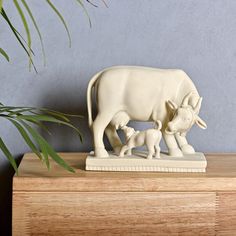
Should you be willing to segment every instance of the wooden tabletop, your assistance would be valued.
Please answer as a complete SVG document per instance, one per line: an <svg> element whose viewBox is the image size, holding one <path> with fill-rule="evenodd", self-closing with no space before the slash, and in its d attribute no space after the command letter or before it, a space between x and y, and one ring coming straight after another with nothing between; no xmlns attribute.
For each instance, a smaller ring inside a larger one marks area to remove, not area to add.
<svg viewBox="0 0 236 236"><path fill-rule="evenodd" d="M195 191L236 191L236 154L206 154L208 164L206 173L175 173L153 172L103 172L85 171L85 160L88 153L59 153L76 171L76 173L70 173L63 169L52 161L51 162L51 169L49 172L35 154L29 153L24 155L23 159L19 167L19 175L13 177L13 191L56 191L61 192L65 191L88 192L119 192L126 191L130 192L151 191L178 191L182 192Z"/></svg>

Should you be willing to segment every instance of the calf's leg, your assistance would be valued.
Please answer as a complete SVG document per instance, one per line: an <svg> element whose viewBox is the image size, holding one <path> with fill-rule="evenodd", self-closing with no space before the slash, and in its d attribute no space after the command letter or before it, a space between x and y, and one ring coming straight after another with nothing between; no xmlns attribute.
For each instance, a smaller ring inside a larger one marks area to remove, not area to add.
<svg viewBox="0 0 236 236"><path fill-rule="evenodd" d="M159 142L155 144L155 158L160 158L160 149Z"/></svg>
<svg viewBox="0 0 236 236"><path fill-rule="evenodd" d="M132 149L133 148L127 145L124 145L121 149L119 156L122 157L124 157L125 152Z"/></svg>

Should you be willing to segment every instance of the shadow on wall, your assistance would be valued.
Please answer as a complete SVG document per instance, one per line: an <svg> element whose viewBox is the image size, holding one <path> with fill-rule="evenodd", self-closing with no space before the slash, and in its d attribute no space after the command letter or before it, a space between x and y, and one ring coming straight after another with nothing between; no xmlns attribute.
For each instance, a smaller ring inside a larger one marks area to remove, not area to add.
<svg viewBox="0 0 236 236"><path fill-rule="evenodd" d="M8 236L12 234L12 184L12 180L14 173L14 171L12 167L6 162L5 161L5 165L2 165L0 171L0 226L1 224L0 231L0 235L4 236ZM22 154L16 158L17 165L18 163L18 166L22 158Z"/></svg>
<svg viewBox="0 0 236 236"><path fill-rule="evenodd" d="M65 151L70 152L87 152L93 150L93 142L92 133L88 125L87 109L86 96L87 82L85 87L81 89L81 94L77 98L74 94L78 94L78 87L70 87L57 89L53 89L49 90L43 94L42 99L40 103L44 107L55 110L65 113L78 115L82 115L83 118L74 117L70 117L70 118L75 126L78 127L82 134L83 138L83 142L81 143L79 138L75 131L68 127L64 126L58 126L57 124L49 123L47 125L52 135L48 134L42 130L44 136L53 146L57 151L61 152ZM96 117L97 112L95 103L93 106L93 117ZM111 148L106 138L105 139L105 143L106 147Z"/></svg>

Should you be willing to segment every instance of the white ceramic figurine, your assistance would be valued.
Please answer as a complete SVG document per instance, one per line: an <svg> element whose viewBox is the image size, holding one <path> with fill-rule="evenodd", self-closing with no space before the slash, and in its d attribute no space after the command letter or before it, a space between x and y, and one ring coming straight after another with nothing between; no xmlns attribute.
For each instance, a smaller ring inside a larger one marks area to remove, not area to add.
<svg viewBox="0 0 236 236"><path fill-rule="evenodd" d="M126 143L121 149L119 157L124 157L124 154L128 151L127 155L129 155L133 154L131 152L132 148L138 147L146 145L147 147L148 152L147 159L152 159L154 155L155 158L160 158L160 143L162 136L162 134L160 130L162 125L160 121L156 121L158 122L158 127L154 129L149 129L142 131L135 131L133 128L125 126L121 128L124 132L126 137Z"/></svg>
<svg viewBox="0 0 236 236"><path fill-rule="evenodd" d="M103 136L105 132L115 152L118 156L123 146L115 129L125 127L130 120L141 121L151 121L156 122L160 120L162 124L162 134L167 147L169 156L178 157L195 153L194 149L188 142L186 138L186 134L195 123L202 129L206 129L206 123L198 116L201 106L202 99L199 95L195 86L189 77L184 71L177 69L159 69L143 67L127 66L121 66L108 68L96 74L89 82L87 92L87 101L89 124L93 133L95 157L101 157L99 158L109 157L108 153L105 149L103 141ZM98 112L94 122L92 118L92 109L93 87L97 103L97 108Z"/></svg>

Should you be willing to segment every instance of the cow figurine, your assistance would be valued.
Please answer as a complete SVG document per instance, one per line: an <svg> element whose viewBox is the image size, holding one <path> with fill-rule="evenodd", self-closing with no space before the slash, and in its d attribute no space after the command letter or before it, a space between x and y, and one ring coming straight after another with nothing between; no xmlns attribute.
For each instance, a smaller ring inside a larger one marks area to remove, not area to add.
<svg viewBox="0 0 236 236"><path fill-rule="evenodd" d="M157 158L160 158L160 143L162 136L162 134L160 130L162 125L160 121L156 121L158 122L158 127L153 129L149 129L142 131L136 131L132 128L127 126L120 128L124 131L126 139L126 143L121 149L119 156L123 157L126 152L128 151L128 155L132 155L131 151L133 148L142 146L146 145L147 147L148 152L147 159L152 159L154 155L156 159Z"/></svg>
<svg viewBox="0 0 236 236"><path fill-rule="evenodd" d="M207 127L205 122L198 116L201 106L202 99L199 95L195 86L189 77L184 71L177 69L159 69L143 67L129 66L120 66L108 68L96 74L90 81L88 85L87 92L88 121L93 133L95 157L109 157L108 153L105 149L103 141L104 131L115 152L119 155L122 145L116 129L123 127L131 120L138 121L155 121L160 120L162 123L162 134L170 156L182 156L185 154L195 153L194 148L187 143L186 134L195 123L201 128L205 129ZM92 109L93 88L96 96L98 114L93 122L92 117Z"/></svg>

